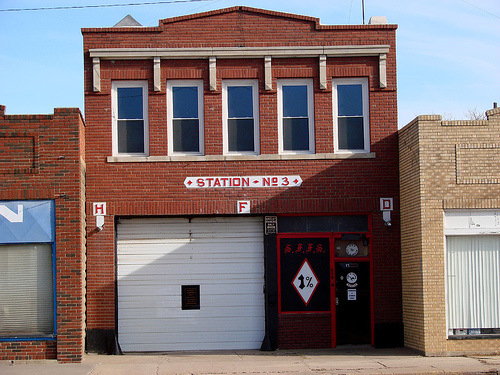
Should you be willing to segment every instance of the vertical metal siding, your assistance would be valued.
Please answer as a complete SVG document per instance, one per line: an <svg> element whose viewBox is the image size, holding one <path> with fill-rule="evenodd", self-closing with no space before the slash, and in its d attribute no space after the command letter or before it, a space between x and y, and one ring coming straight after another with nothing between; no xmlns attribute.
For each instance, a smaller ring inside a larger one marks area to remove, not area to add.
<svg viewBox="0 0 500 375"><path fill-rule="evenodd" d="M260 347L264 334L264 302L263 287L264 279L262 218L239 218L149 219L144 218L122 220L118 227L117 255L118 259L118 328L120 345L124 351L154 351L222 349L254 349ZM181 285L200 285L201 310L181 310Z"/></svg>

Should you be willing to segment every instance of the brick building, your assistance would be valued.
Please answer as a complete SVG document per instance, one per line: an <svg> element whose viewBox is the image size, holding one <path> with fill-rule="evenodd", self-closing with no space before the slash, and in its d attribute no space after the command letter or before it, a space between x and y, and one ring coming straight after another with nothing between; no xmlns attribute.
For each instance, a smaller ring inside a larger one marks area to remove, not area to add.
<svg viewBox="0 0 500 375"><path fill-rule="evenodd" d="M417 349L427 355L491 354L500 352L500 166L500 109L495 108L486 112L488 120L468 121L442 121L441 116L420 116L399 131L402 247L403 299L405 346Z"/></svg>
<svg viewBox="0 0 500 375"><path fill-rule="evenodd" d="M53 115L5 115L5 105L0 107L0 232L0 360L49 359L56 358L62 362L80 361L83 353L84 336L85 222L85 194L84 123L79 110L72 108L56 108Z"/></svg>
<svg viewBox="0 0 500 375"><path fill-rule="evenodd" d="M346 26L321 25L316 18L243 7L232 8L160 20L158 27L83 28L85 76L87 191L87 212L97 215L87 219L87 350L96 351L128 351L258 348L315 348L362 343L382 346L398 344L402 336L397 128L395 27L378 18L368 25Z"/></svg>

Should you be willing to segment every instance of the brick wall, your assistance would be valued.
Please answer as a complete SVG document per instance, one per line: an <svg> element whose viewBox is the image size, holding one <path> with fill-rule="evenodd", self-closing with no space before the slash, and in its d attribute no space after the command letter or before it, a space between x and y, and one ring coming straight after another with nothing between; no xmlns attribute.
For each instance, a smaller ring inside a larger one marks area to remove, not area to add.
<svg viewBox="0 0 500 375"><path fill-rule="evenodd" d="M57 345L55 341L23 341L21 342L0 342L0 359L13 361L26 360L53 359L57 358Z"/></svg>
<svg viewBox="0 0 500 375"><path fill-rule="evenodd" d="M487 112L488 120L472 121L442 121L440 116L419 116L399 132L402 235L403 308L405 327L405 344L429 355L500 353L500 340L448 340L446 331L445 278L443 215L445 209L473 209L500 208L500 191L498 162L500 157L500 109L494 109Z"/></svg>
<svg viewBox="0 0 500 375"><path fill-rule="evenodd" d="M328 348L332 346L331 317L330 313L305 313L303 314L281 314L279 317L278 328L279 326L278 337L278 344L280 349L301 349Z"/></svg>
<svg viewBox="0 0 500 375"><path fill-rule="evenodd" d="M399 225L395 29L395 25L349 26L323 26L317 19L239 7L164 20L158 27L83 29L85 64L85 77L87 189L87 213L93 202L107 202L108 213L103 231L97 233L91 219L88 226L88 329L115 329L115 218L120 216L215 215L236 214L236 200L251 200L253 214L372 212L373 216L373 241L376 289L375 322L401 322L401 286L399 244ZM205 156L215 156L198 161L188 157L181 161L161 161L115 162L112 157L111 126L111 85L114 80L148 80L149 132L150 158L167 156L166 83L168 79L204 79ZM264 90L264 66L262 58L217 59L217 90L209 91L208 59L161 59L161 91L153 91L153 60L100 60L101 92L93 92L92 62L89 49L106 48L151 48L238 47L389 45L390 51L387 56L387 88L380 88L378 56L328 58L326 70L328 85L326 90L319 89L318 58L272 58L272 90ZM235 78L259 80L260 150L269 159L245 158L230 160L222 159L222 80ZM277 78L313 78L314 84L315 149L317 154L331 154L326 158L307 155L288 160L278 159L277 100ZM332 112L332 78L366 77L369 85L371 158L344 158L334 155L334 141ZM300 188L280 189L186 189L183 183L186 176L241 176L270 175L300 175L304 181ZM379 206L379 197L394 197L393 227L384 227Z"/></svg>
<svg viewBox="0 0 500 375"><path fill-rule="evenodd" d="M53 115L5 115L5 106L0 107L0 200L55 200L56 254L57 341L30 341L0 342L0 359L5 360L56 358L63 362L80 361L83 353L85 303L84 299L85 291L85 194L84 123L79 110L72 108L56 108Z"/></svg>
<svg viewBox="0 0 500 375"><path fill-rule="evenodd" d="M420 150L418 146L419 130L418 126L408 126L399 132L400 164L400 193L401 205L405 208L401 210L401 225L402 259L402 273L403 307L403 317L405 333L405 346L416 348L423 347L424 338L423 321L423 311L422 278L421 274L422 260L421 248L422 244L422 226L420 213L421 209L420 190Z"/></svg>

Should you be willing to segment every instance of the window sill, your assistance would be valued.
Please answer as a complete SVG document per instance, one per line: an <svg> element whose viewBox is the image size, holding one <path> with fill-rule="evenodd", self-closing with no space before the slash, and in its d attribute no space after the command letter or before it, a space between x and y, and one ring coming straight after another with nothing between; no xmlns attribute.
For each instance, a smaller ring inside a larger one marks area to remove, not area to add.
<svg viewBox="0 0 500 375"><path fill-rule="evenodd" d="M500 334L480 334L476 335L454 335L448 336L449 341L450 340L470 340L489 339L500 339Z"/></svg>
<svg viewBox="0 0 500 375"><path fill-rule="evenodd" d="M325 160L348 159L373 159L376 157L375 153L351 153L347 154L329 153L323 153L319 154L282 154L246 155L216 155L194 156L111 156L107 157L107 163L125 163L170 162L206 162L229 161L270 161L293 160Z"/></svg>
<svg viewBox="0 0 500 375"><path fill-rule="evenodd" d="M0 337L0 342L11 342L30 341L52 341L56 340L56 336L54 335L48 335L46 336L18 336L4 337Z"/></svg>

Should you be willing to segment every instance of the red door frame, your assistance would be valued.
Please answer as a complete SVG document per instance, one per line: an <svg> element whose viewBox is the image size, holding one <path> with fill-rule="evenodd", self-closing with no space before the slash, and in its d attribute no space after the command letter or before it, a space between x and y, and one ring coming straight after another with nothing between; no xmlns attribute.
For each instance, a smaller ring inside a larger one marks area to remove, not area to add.
<svg viewBox="0 0 500 375"><path fill-rule="evenodd" d="M329 238L330 263L330 304L332 344L332 348L336 348L336 285L335 264L338 262L369 262L370 276L369 278L370 282L370 345L374 347L374 308L373 255L371 225L371 221L369 227L370 232L321 232L285 233L277 234L277 264L278 268L277 272L278 280L278 314L291 314L314 313L314 311L281 312L281 261L280 246L282 238ZM335 257L335 239L340 239L343 234L363 234L370 239L369 244L369 257Z"/></svg>

